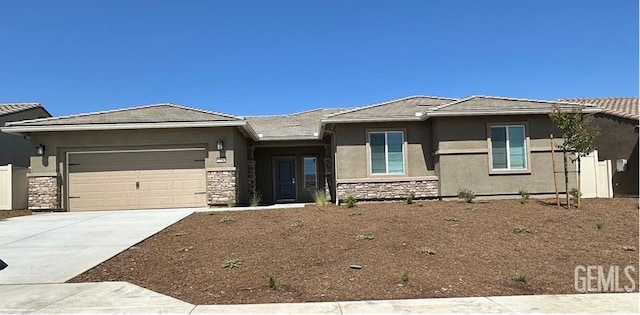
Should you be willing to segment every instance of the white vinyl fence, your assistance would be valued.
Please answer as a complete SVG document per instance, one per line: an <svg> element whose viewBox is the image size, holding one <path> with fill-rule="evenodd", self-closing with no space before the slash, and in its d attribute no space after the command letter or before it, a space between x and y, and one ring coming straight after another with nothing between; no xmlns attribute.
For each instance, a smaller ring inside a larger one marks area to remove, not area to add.
<svg viewBox="0 0 640 315"><path fill-rule="evenodd" d="M585 157L581 158L581 180L580 180L582 196L584 198L611 198L613 197L611 160L598 161L598 154L597 150Z"/></svg>
<svg viewBox="0 0 640 315"><path fill-rule="evenodd" d="M27 183L27 175L28 169L10 164L4 166L0 166L0 210L13 210L26 209L27 207L28 196Z"/></svg>

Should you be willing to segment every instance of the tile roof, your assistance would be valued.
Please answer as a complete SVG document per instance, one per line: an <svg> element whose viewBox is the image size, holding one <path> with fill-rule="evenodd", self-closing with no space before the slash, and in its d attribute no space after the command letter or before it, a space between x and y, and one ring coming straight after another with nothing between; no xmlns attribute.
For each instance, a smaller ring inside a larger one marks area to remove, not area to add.
<svg viewBox="0 0 640 315"><path fill-rule="evenodd" d="M564 110L570 110L580 104L568 102L551 101L513 98L479 95L481 96L472 96L429 109L426 113L429 116L462 115L489 115L512 114L533 114L550 112L554 107L558 107ZM592 112L598 110L598 107L587 105L587 110Z"/></svg>
<svg viewBox="0 0 640 315"><path fill-rule="evenodd" d="M0 104L0 116L11 114L31 109L36 108L42 108L42 106L38 103L8 103L6 104Z"/></svg>
<svg viewBox="0 0 640 315"><path fill-rule="evenodd" d="M414 119L424 112L434 107L455 101L457 99L450 98L427 96L410 96L405 98L383 102L367 106L350 109L330 115L326 119L327 122L341 120L370 120L383 119L387 120L391 119Z"/></svg>
<svg viewBox="0 0 640 315"><path fill-rule="evenodd" d="M605 113L616 116L629 119L638 120L639 118L639 97L615 97L613 98L582 98L562 99L559 101L566 101L584 104L593 104L603 109L602 113Z"/></svg>
<svg viewBox="0 0 640 315"><path fill-rule="evenodd" d="M285 115L261 116L247 116L246 119L259 136L261 140L283 140L295 138L301 138L318 139L320 130L320 120L330 115L345 110L343 109L323 109L321 108L308 111Z"/></svg>
<svg viewBox="0 0 640 315"><path fill-rule="evenodd" d="M109 111L96 112L83 114L28 120L7 124L10 126L42 126L75 125L113 124L128 123L150 123L173 122L198 122L227 121L242 120L240 118L230 115L196 109L173 104L156 104Z"/></svg>

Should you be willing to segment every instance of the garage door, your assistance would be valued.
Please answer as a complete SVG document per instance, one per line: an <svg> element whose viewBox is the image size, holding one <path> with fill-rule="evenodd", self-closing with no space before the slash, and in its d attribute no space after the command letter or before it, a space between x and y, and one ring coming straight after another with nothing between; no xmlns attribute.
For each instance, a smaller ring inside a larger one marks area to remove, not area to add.
<svg viewBox="0 0 640 315"><path fill-rule="evenodd" d="M180 149L178 150L146 151L119 151L80 153L70 153L68 159L68 207L70 211L132 209L168 208L185 207L200 207L206 205L206 176L204 167L205 149Z"/></svg>

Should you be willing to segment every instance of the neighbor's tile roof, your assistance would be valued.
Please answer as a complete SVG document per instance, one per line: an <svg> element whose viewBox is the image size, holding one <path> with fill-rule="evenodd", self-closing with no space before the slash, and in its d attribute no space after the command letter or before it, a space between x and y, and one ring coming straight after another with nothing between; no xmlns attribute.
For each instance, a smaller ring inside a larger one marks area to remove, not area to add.
<svg viewBox="0 0 640 315"><path fill-rule="evenodd" d="M508 114L516 114L521 113L525 114L550 112L553 108L557 107L564 110L571 110L577 105L576 103L552 101L512 98L491 96L472 96L429 109L427 115L450 115L489 114L493 115ZM591 110L598 108L595 106L587 106Z"/></svg>
<svg viewBox="0 0 640 315"><path fill-rule="evenodd" d="M639 118L639 97L615 97L613 98L585 98L563 99L559 101L566 101L584 104L592 104L602 108L604 113L624 118L638 120Z"/></svg>
<svg viewBox="0 0 640 315"><path fill-rule="evenodd" d="M6 115L23 111L36 108L42 108L42 106L38 103L8 103L6 104L0 104L0 116Z"/></svg>
<svg viewBox="0 0 640 315"><path fill-rule="evenodd" d="M98 112L66 116L29 120L11 123L12 126L39 126L72 125L110 124L129 123L148 123L171 122L196 122L219 121L227 121L240 120L241 118L219 113L190 108L173 104L158 104L128 108L117 110Z"/></svg>
<svg viewBox="0 0 640 315"><path fill-rule="evenodd" d="M247 116L246 119L250 125L260 137L261 140L284 140L294 138L318 138L320 130L320 120L328 116L337 112L344 111L344 109L324 109L320 108L303 112L285 115L261 116Z"/></svg>
<svg viewBox="0 0 640 315"><path fill-rule="evenodd" d="M350 109L327 116L327 120L341 120L380 119L411 118L420 117L416 113L422 113L434 107L455 101L457 99L450 98L427 96L412 96L404 98L385 102L357 108Z"/></svg>

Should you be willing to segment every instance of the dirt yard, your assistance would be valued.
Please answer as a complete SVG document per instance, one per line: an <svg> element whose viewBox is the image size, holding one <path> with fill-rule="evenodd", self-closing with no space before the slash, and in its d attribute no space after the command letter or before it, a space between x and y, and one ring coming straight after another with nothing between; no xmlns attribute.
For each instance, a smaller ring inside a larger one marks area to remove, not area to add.
<svg viewBox="0 0 640 315"><path fill-rule="evenodd" d="M0 220L6 219L8 218L22 216L31 215L33 211L29 210L0 210Z"/></svg>
<svg viewBox="0 0 640 315"><path fill-rule="evenodd" d="M635 266L638 271L638 204L636 199L593 200L585 200L580 210L559 209L544 202L533 200L523 206L518 200L500 200L474 203L429 201L410 205L399 203L359 204L353 208L327 206L323 211L314 205L301 209L203 213L191 215L154 236L75 278L70 282L105 281L128 281L194 304L220 304L451 297L501 295L574 293L574 270L577 265ZM239 259L242 263L235 268L223 268L224 261ZM269 289L269 275L274 276L276 289ZM351 269L349 265L361 265L363 269ZM621 274L621 285L627 279Z"/></svg>

